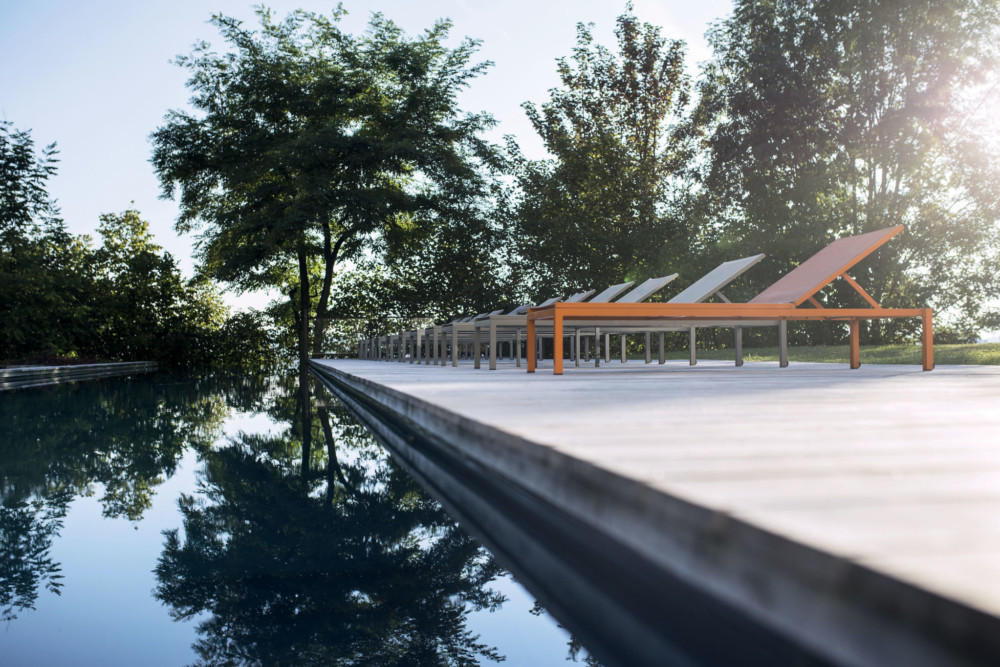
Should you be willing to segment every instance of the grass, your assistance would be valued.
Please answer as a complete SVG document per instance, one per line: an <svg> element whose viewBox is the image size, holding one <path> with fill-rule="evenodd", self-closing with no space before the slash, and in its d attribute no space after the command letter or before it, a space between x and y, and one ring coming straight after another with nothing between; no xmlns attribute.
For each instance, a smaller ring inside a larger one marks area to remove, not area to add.
<svg viewBox="0 0 1000 667"><path fill-rule="evenodd" d="M982 344L935 344L934 349L935 365L1000 365L1000 343ZM863 364L910 364L919 365L921 361L921 347L916 345L898 344L897 345L861 346L861 359ZM847 345L827 346L789 347L789 358L790 362L811 362L846 363L849 355ZM778 347L759 348L744 348L744 360L749 361L778 361ZM734 351L730 349L698 350L698 359L732 360ZM669 359L688 359L687 350L668 351L665 356ZM658 358L654 344L653 359Z"/></svg>

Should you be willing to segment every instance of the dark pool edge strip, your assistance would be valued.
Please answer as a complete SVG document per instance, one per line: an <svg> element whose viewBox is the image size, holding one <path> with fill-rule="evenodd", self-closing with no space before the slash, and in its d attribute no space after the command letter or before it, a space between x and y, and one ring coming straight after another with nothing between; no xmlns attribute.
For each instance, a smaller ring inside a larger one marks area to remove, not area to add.
<svg viewBox="0 0 1000 667"><path fill-rule="evenodd" d="M315 370L355 397L379 407L374 411L429 434L457 460L478 466L507 485L524 490L629 549L705 597L714 599L800 646L835 663L853 665L951 665L1000 664L1000 618L880 573L856 562L795 542L752 525L736 517L704 508L506 432L469 419L396 390L321 363L312 364Z"/></svg>
<svg viewBox="0 0 1000 667"><path fill-rule="evenodd" d="M148 361L116 362L96 364L0 369L0 391L18 389L24 389L47 386L63 383L150 372L157 371L156 362Z"/></svg>

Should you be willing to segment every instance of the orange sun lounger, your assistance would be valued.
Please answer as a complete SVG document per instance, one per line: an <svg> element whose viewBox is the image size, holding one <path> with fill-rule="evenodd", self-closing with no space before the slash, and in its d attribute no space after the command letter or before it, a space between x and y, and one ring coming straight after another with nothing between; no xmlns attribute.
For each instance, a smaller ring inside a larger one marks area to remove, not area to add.
<svg viewBox="0 0 1000 667"><path fill-rule="evenodd" d="M930 308L899 309L884 309L848 275L847 271L902 230L902 224L892 227L835 241L798 266L747 303L628 303L572 303L558 302L545 308L529 308L527 318L527 340L534 340L536 320L552 320L555 345L554 356L554 375L563 373L563 326L565 321L574 326L598 326L606 320L651 321L669 320L681 322L718 321L736 324L745 320L802 321L845 321L849 323L850 365L851 369L860 367L859 320L918 317L922 319L922 366L924 370L933 370L932 312ZM842 278L864 298L871 308L824 308L814 296L837 278ZM534 346L528 345L527 372L534 372L536 363Z"/></svg>

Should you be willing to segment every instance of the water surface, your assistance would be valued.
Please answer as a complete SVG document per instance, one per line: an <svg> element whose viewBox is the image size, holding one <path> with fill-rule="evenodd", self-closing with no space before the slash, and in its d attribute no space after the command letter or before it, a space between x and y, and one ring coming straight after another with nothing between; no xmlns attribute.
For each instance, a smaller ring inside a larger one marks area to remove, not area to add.
<svg viewBox="0 0 1000 667"><path fill-rule="evenodd" d="M546 665L586 659L569 635L409 476L320 384L314 384L307 406L293 378L189 377L160 374L129 379L118 378L0 394L0 654L4 665L130 665L489 664L503 657L513 665Z"/></svg>

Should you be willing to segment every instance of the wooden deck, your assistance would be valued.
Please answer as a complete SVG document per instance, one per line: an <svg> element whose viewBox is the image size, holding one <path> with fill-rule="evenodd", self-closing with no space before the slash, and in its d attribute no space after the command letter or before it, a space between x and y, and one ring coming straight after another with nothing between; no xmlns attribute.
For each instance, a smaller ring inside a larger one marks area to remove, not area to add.
<svg viewBox="0 0 1000 667"><path fill-rule="evenodd" d="M528 374L507 364L496 371L474 370L468 361L458 368L351 360L313 362L337 379L451 441L490 468L610 533L692 584L833 661L844 664L995 664L1000 657L1000 367L942 366L928 373L915 366L861 366L798 363L780 370L775 363L749 362L739 369L725 362L608 365L599 369L568 367L565 375Z"/></svg>

